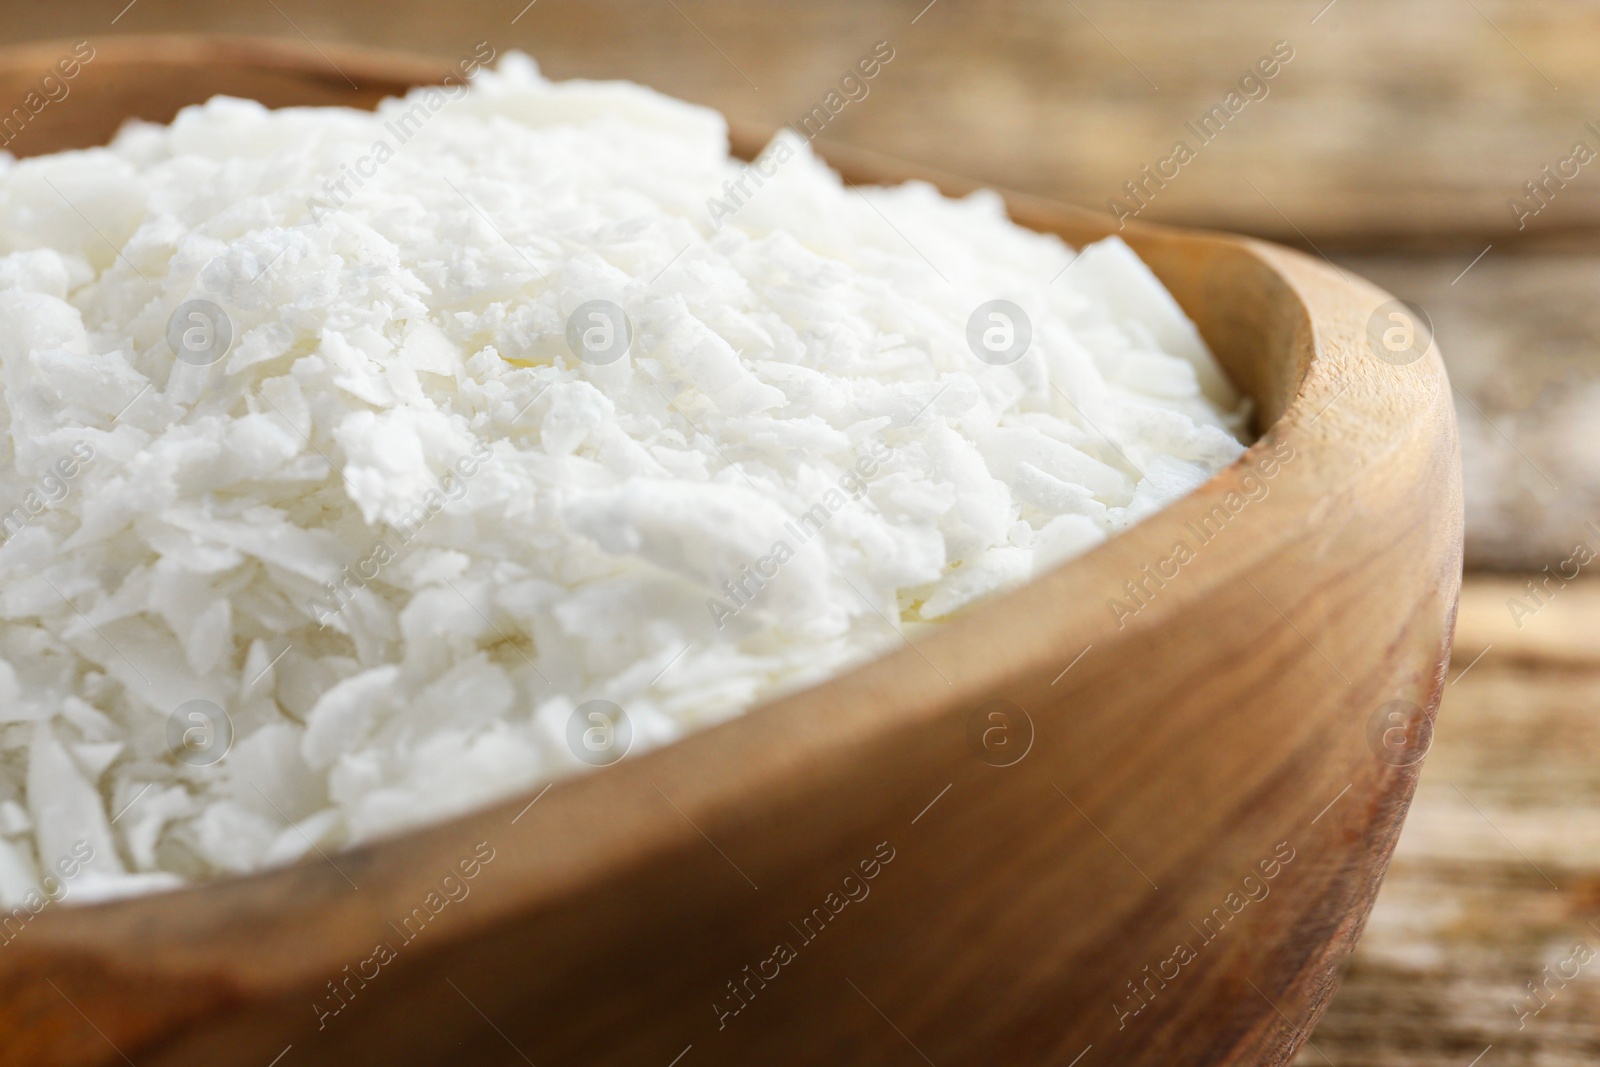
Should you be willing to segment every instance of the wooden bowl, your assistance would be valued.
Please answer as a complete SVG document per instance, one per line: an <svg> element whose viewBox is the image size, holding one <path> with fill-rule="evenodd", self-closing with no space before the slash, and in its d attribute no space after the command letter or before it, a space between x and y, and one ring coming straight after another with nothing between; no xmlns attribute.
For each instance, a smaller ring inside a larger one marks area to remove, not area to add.
<svg viewBox="0 0 1600 1067"><path fill-rule="evenodd" d="M1441 689L1459 584L1462 508L1450 389L1436 351L1400 366L1373 356L1366 330L1388 294L1298 253L1251 240L1132 224L1123 232L1195 320L1236 382L1258 401L1263 439L1196 493L1091 553L880 660L661 750L437 826L295 866L172 893L83 908L50 905L0 949L0 1064L371 1064L706 1064L1283 1064L1293 1056L1335 987L1337 966L1359 934L1404 817ZM223 91L276 104L370 104L445 73L444 64L279 41L153 38L96 42L96 57L11 147L29 153L103 142L126 116L169 119L178 107ZM1116 230L1104 216L1013 198L1018 220L1081 244ZM39 44L0 55L0 100L19 100L67 47ZM852 179L905 178L917 171L867 154L826 150ZM474 871L463 900L439 889L464 863Z"/></svg>

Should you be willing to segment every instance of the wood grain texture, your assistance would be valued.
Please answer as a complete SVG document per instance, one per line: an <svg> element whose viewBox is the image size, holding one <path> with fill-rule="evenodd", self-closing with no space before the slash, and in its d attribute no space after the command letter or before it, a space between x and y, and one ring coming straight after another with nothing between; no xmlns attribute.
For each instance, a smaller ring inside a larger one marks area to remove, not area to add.
<svg viewBox="0 0 1600 1067"><path fill-rule="evenodd" d="M1523 1063L1562 1067L1594 1063L1600 1055L1600 987L1593 962L1581 967L1575 980L1547 984L1545 968L1557 969L1580 943L1600 952L1600 718L1600 659L1594 644L1600 631L1600 581L1583 582L1563 591L1509 640L1506 627L1508 579L1470 578L1463 592L1454 670L1444 698L1440 722L1406 827L1365 933L1350 963L1341 991L1296 1063L1301 1067L1333 1062L1342 1067L1463 1067L1492 1044L1480 1067ZM1538 984L1543 1010L1526 986ZM1490 652L1462 675L1488 644Z"/></svg>
<svg viewBox="0 0 1600 1067"><path fill-rule="evenodd" d="M1418 768L1378 758L1373 714L1393 700L1436 706L1459 584L1461 501L1451 396L1437 353L1398 368L1367 354L1366 321L1387 294L1301 254L1247 240L1131 226L1126 235L1183 304L1271 426L1243 461L1173 507L1092 553L877 662L638 759L433 828L290 868L156 897L43 913L0 952L0 1064L259 1064L292 1045L296 1063L668 1063L691 1047L699 1063L1067 1062L1129 1064L1279 1064L1290 1058L1332 993L1338 964L1356 939L1402 822ZM121 61L109 44L75 88L77 109L167 108L209 89L201 72L277 104L301 98L276 48L256 82L247 48L224 45L225 65L183 46L134 44ZM469 899L442 909L412 941L399 928L464 856L492 850ZM1107 232L1107 219L1018 198L1017 217L1080 242ZM1027 755L1003 768L980 741L991 701L1007 701ZM1193 557L1121 621L1107 607L1184 541ZM320 64L360 65L361 56L305 52L306 100L338 91ZM870 896L835 908L844 876L877 858ZM396 956L365 981L350 978L382 943ZM748 982L749 1005L719 1019L730 982ZM337 1015L320 1014L334 984L355 981ZM796 958L752 981L782 941Z"/></svg>
<svg viewBox="0 0 1600 1067"><path fill-rule="evenodd" d="M823 135L1028 192L1102 209L1145 164L1153 164L1279 40L1290 42L1296 57L1152 202L1147 217L1323 245L1445 244L1473 255L1485 242L1535 239L1600 225L1600 176L1585 166L1522 231L1507 205L1546 165L1557 166L1580 137L1600 149L1586 122L1599 118L1600 74L1589 43L1600 30L1600 5L1591 0L1473 0L1339 0L1318 17L1327 0L1082 0L1074 5L1038 0L987 3L915 0L792 0L757 5L727 0L539 2L492 0L233 3L204 0L83 0L49 5L0 5L0 40L169 32L250 33L399 48L451 63L481 41L530 50L554 76L630 78L769 127L792 121L811 108L877 40L891 40L898 52L864 100L847 108Z"/></svg>

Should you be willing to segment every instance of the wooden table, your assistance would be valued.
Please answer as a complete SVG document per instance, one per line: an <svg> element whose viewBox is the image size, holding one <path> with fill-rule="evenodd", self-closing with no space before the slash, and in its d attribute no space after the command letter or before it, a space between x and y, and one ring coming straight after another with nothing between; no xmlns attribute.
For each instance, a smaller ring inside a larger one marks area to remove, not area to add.
<svg viewBox="0 0 1600 1067"><path fill-rule="evenodd" d="M1476 577L1464 591L1453 670L1414 804L1381 893L1337 995L1297 1061L1297 1067L1465 1067L1490 1046L1479 1067L1532 1064L1550 1067L1593 1063L1600 1058L1600 760L1600 579L1576 583L1558 591L1518 629L1506 602L1524 588L1517 579ZM1596 954L1588 964L1568 963L1579 944ZM1539 984L1543 1008L1525 983Z"/></svg>

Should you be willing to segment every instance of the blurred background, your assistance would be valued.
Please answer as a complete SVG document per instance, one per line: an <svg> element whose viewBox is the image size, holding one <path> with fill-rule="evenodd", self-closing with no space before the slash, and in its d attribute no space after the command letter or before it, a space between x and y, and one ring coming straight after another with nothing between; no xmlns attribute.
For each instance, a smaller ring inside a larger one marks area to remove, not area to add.
<svg viewBox="0 0 1600 1067"><path fill-rule="evenodd" d="M1283 241L1370 277L1428 314L1454 380L1466 474L1468 576L1444 704L1416 801L1377 906L1339 992L1299 1062L1356 1066L1600 1063L1600 585L1576 547L1600 548L1600 0L1052 0L1045 2L862 0L754 3L731 0L349 0L96 0L46 5L0 0L0 38L8 42L180 31L254 34L405 50L452 64L482 43L530 52L551 77L628 78L770 128L801 119L881 40L895 57L820 136L999 185L1149 220L1232 230ZM1596 955L1572 980L1550 979L1581 943ZM1193 157L1168 163L1181 139Z"/></svg>

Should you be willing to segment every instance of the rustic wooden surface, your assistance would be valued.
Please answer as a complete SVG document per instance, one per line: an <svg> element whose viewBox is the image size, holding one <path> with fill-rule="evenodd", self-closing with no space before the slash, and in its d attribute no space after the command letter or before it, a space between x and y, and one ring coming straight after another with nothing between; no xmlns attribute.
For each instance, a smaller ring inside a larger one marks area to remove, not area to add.
<svg viewBox="0 0 1600 1067"><path fill-rule="evenodd" d="M1413 806L1382 891L1335 1000L1296 1062L1298 1067L1464 1067L1490 1046L1479 1067L1525 1064L1574 1067L1600 1058L1600 760L1600 579L1567 587L1518 630L1505 603L1523 584L1519 580L1470 577L1464 590L1453 671ZM1544 967L1558 968L1581 942L1598 954L1571 982L1549 984L1543 1010L1524 1019L1518 1013L1538 1008L1524 983L1545 981Z"/></svg>

